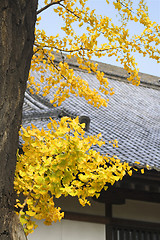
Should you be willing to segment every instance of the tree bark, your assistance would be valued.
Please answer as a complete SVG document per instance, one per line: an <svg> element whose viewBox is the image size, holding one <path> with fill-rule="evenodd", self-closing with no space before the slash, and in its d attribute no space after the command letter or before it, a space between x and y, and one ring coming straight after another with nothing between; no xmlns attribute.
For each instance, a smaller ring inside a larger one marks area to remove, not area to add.
<svg viewBox="0 0 160 240"><path fill-rule="evenodd" d="M18 219L14 213L15 195L13 188L14 176L16 164L16 154L18 146L18 132L20 127L22 116L22 107L30 66L33 50L34 34L37 4L38 0L0 0L0 240L19 240L26 239L22 227L19 223Z"/></svg>

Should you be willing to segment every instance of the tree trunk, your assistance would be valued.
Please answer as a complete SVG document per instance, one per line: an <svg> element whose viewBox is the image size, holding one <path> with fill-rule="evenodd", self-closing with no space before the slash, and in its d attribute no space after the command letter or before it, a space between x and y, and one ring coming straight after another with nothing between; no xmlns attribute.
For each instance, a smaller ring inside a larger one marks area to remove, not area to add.
<svg viewBox="0 0 160 240"><path fill-rule="evenodd" d="M22 115L22 107L31 60L33 51L34 33L36 17L37 1L39 0L0 0L0 240L19 240L26 239L19 221L14 212L15 196L13 189L14 176L16 163L16 154L18 146L18 132L20 127Z"/></svg>

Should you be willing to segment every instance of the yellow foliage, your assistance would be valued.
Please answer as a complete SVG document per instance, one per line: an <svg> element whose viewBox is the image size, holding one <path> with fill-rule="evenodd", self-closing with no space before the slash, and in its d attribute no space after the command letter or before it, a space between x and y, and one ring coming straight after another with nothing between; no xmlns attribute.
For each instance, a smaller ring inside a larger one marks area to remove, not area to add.
<svg viewBox="0 0 160 240"><path fill-rule="evenodd" d="M66 36L61 39L58 34L55 36L47 36L44 30L35 29L35 35L34 52L31 64L31 71L38 71L41 76L40 80L42 86L36 83L33 76L30 75L28 81L28 87L32 93L37 93L42 90L45 97L53 86L56 90L51 103L55 106L59 105L73 94L76 96L84 97L88 103L98 108L101 106L107 106L108 100L107 94L114 95L114 90L109 88L108 81L103 72L99 71L98 64L93 63L91 60L94 56L101 57L105 55L109 57L115 56L116 60L120 62L128 73L128 79L132 84L139 85L140 79L136 61L134 57L134 52L138 52L144 56L148 55L151 58L159 62L160 56L159 43L160 45L160 26L149 19L147 6L143 0L136 1L137 5L133 10L133 0L105 0L104 4L113 3L120 19L120 25L115 25L112 19L107 16L97 16L94 10L86 7L87 0L66 0L62 1L54 0L52 1L44 0L45 10L50 6L54 7L54 13L59 15L64 21L62 28ZM25 197L24 203L17 201L16 207L21 209L19 213L21 221L25 228L25 233L31 233L36 225L32 220L32 216L37 219L45 219L45 224L51 224L52 221L60 220L63 216L59 208L55 208L53 196L57 198L63 195L77 196L82 205L89 204L87 198L94 196L98 197L100 192L103 187L107 188L106 184L113 184L117 181L122 179L126 172L130 175L133 173L127 163L121 163L116 156L111 158L107 156L103 156L90 148L97 143L100 147L104 143L99 135L84 137L84 130L79 124L78 119L63 118L58 124L53 119L47 126L49 131L39 130L34 126L26 129L22 128L23 147L24 155L17 155L18 160L15 181L15 188L18 194L22 193ZM100 84L99 90L106 96L104 98L96 91L91 89L88 83L83 79L76 76L74 71L65 60L58 63L55 60L55 51L66 55L66 59L74 58L74 61L78 63L79 68L95 75ZM139 35L130 36L127 25L130 21L143 25L143 32ZM77 27L85 29L82 34L75 33ZM99 44L99 38L102 35L105 43ZM118 147L118 142L116 140L111 142L113 146ZM47 71L50 73L50 77L45 77ZM37 26L41 19L38 15L37 22ZM28 210L24 212L25 205L28 205Z"/></svg>
<svg viewBox="0 0 160 240"><path fill-rule="evenodd" d="M35 38L34 51L35 53L32 60L31 69L35 71L41 71L41 80L43 83L45 73L48 69L50 72L50 77L45 79L48 84L43 90L45 97L49 92L50 88L57 87L56 93L51 101L54 106L58 106L70 96L70 93L85 98L88 103L93 105L96 107L107 106L108 98L102 98L97 92L93 92L88 85L85 80L75 76L74 72L65 61L58 64L55 61L54 51L60 52L62 54L67 53L66 57L69 58L74 57L75 61L79 64L79 68L95 74L101 85L100 91L101 91L106 95L115 93L109 89L107 80L104 76L104 74L98 71L98 64L95 64L89 60L94 56L100 57L106 55L109 57L116 56L116 60L120 62L129 74L128 81L131 81L134 85L139 85L140 81L138 74L139 69L136 67L137 63L133 56L136 51L144 56L148 55L149 57L154 59L159 63L160 49L159 51L160 37L159 39L160 26L149 19L147 6L143 0L139 0L133 10L133 1L129 0L113 1L114 6L120 16L121 24L115 25L112 20L105 16L98 16L95 14L95 10L92 10L86 6L87 0L71 0L66 0L62 3L58 1L53 1L54 11L57 14L63 19L64 23L62 30L65 32L66 36L61 39L58 35L54 36L47 36L44 30L35 29ZM130 36L128 30L127 23L131 21L141 24L144 28L143 32L139 35ZM36 85L34 89L38 92L40 91L40 86L37 86L32 76L30 77L28 86L33 94L32 85ZM82 27L86 30L80 35L76 34L76 27ZM104 43L100 47L98 39L102 35L104 39ZM48 0L44 1L46 6L49 5ZM112 1L104 1L104 4L108 4ZM37 22L39 23L41 17L38 17ZM78 21L78 25L74 24ZM39 65L40 61L43 65ZM77 3L77 2L79 2L79 8Z"/></svg>
<svg viewBox="0 0 160 240"><path fill-rule="evenodd" d="M63 195L77 196L81 205L89 204L88 197L98 196L98 194L106 184L113 184L117 181L121 180L126 173L130 171L130 166L126 163L121 163L117 157L104 156L94 150L90 149L93 145L97 145L101 146L106 143L101 139L101 134L94 136L85 136L85 132L82 125L79 122L78 117L72 120L71 118L63 117L59 123L51 119L51 121L48 125L48 131L40 130L32 125L32 128L22 129L21 135L24 142L23 147L24 154L17 156L18 160L16 169L15 182L15 189L19 195L21 192L25 198L24 202L20 203L18 199L17 202L16 207L22 209L19 213L21 221L25 228L27 233L30 233L35 224L31 217L38 219L45 219L45 224L49 225L54 221L61 220L64 214L62 213L60 208L55 207L54 202L54 198L58 198ZM25 213L24 210L26 204L28 209Z"/></svg>

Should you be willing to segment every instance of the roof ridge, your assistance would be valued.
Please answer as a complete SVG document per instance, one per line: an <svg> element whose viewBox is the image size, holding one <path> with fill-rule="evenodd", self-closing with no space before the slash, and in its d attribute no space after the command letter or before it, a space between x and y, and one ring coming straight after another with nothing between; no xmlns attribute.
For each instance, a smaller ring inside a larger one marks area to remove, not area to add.
<svg viewBox="0 0 160 240"><path fill-rule="evenodd" d="M93 60L91 60L91 62L96 63L98 63L98 70L104 72L107 77L113 78L116 80L120 81L124 81L128 83L130 83L127 79L128 75L127 71L124 68L116 66L106 63L100 62ZM140 72L139 73L140 78L141 76L141 81L140 85L143 86L156 89L160 89L160 77L144 73ZM67 59L66 57L65 60L69 65L79 71L86 72L88 71L84 70L83 70L79 68L78 64L75 60L75 58ZM58 63L61 61L63 62L64 60L61 55L62 54L56 53L54 53L55 57L55 59L54 61ZM64 55L66 55L65 53ZM94 75L94 72L93 73Z"/></svg>
<svg viewBox="0 0 160 240"><path fill-rule="evenodd" d="M51 111L42 110L40 111L33 111L35 110L29 111L27 112L22 114L22 116L23 120L27 120L40 119L40 118L43 119L48 119L50 117L54 117L54 118L59 116L60 111L56 109L55 111L55 109Z"/></svg>

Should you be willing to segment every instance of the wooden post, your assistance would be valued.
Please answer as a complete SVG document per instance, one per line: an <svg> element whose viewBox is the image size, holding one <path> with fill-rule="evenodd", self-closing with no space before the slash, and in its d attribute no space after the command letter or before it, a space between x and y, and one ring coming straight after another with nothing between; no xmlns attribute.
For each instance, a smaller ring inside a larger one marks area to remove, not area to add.
<svg viewBox="0 0 160 240"><path fill-rule="evenodd" d="M112 240L112 227L110 223L111 223L112 217L112 204L110 203L106 203L105 206L105 216L108 220L109 224L106 224L106 240Z"/></svg>

